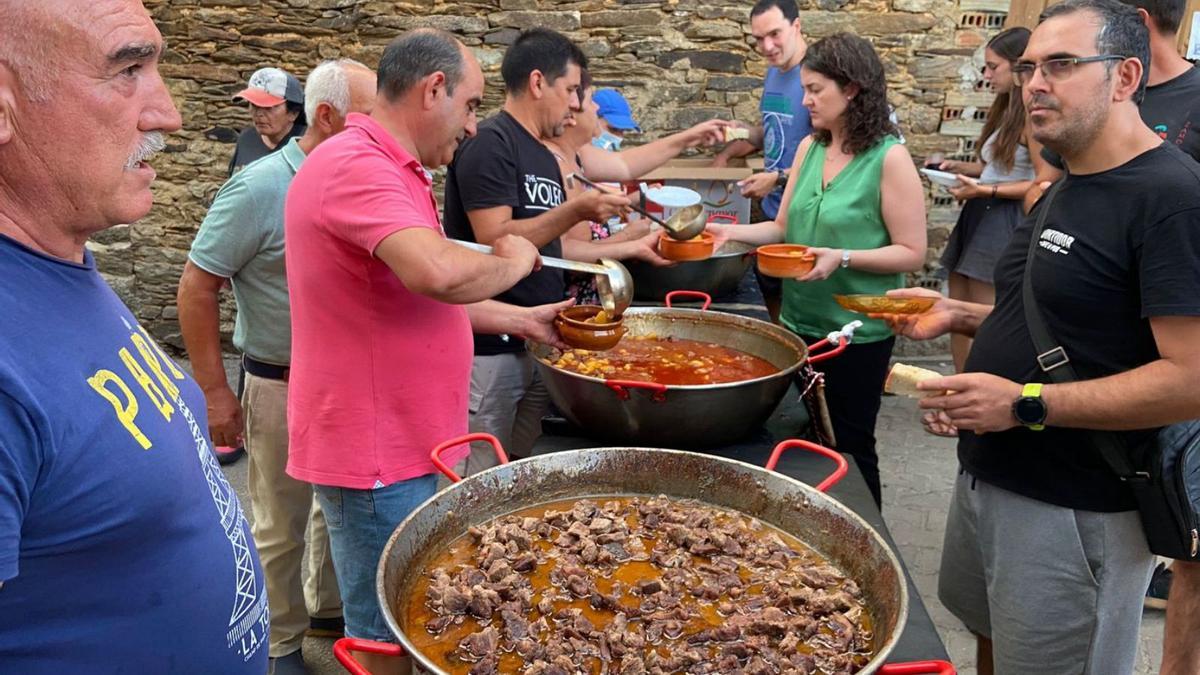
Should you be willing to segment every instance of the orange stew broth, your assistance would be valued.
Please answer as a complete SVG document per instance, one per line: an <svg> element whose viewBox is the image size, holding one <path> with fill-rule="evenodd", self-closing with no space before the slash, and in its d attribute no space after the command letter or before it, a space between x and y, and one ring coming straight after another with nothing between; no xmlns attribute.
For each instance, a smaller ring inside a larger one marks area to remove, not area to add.
<svg viewBox="0 0 1200 675"><path fill-rule="evenodd" d="M741 351L713 343L684 339L649 336L627 336L613 349L601 352L578 349L569 349L548 360L554 367L598 378L644 381L668 385L703 385L745 381L775 374L780 370L766 360Z"/></svg>
<svg viewBox="0 0 1200 675"><path fill-rule="evenodd" d="M400 598L396 606L404 609L403 626L406 634L416 648L439 667L452 675L466 675L474 664L459 659L455 652L461 640L489 625L469 616L459 625L452 625L438 635L431 635L424 626L438 616L425 604L433 570L443 568L453 573L462 566L474 566L479 547L466 533L453 541L443 553L426 565L418 582L413 585L408 596ZM628 593L640 580L661 578L661 569L651 562L643 560L629 560L619 564L609 575L597 578L596 589L605 595L612 592L614 583L620 582L626 591L620 602L624 606L637 607L640 598ZM813 564L829 564L828 560L793 536L769 524L733 511L703 505L717 515L717 523L734 521L753 522L761 538L776 535L790 548L800 554L788 564L793 569ZM654 648L666 657L674 650L688 648L686 637L698 631L721 626L725 620L716 607L726 596L710 601L686 594L682 605L696 610L698 616L687 623L680 639L664 638ZM542 591L551 588L550 575L556 563L554 545L538 538L534 545L549 558L528 574L534 592L533 605L537 606ZM593 608L587 598L554 601L555 612L567 608L578 608L598 630L605 630L617 613ZM631 530L640 526L638 512L632 497L588 497L599 504L615 502L620 504ZM542 518L548 511L570 511L576 500L564 500L516 511L509 516ZM502 674L519 672L527 665L519 654L508 652L501 656L498 669ZM595 674L602 673L600 660L589 658L579 666L583 671ZM872 631L873 623L868 612L863 612L855 622L860 631ZM646 551L654 550L658 538L642 536ZM761 594L763 586L751 583L747 588L747 595ZM527 617L532 623L541 615L532 608ZM743 567L738 574L749 583L751 574ZM707 559L693 555L694 564L703 564ZM834 634L831 627L821 627L821 634Z"/></svg>

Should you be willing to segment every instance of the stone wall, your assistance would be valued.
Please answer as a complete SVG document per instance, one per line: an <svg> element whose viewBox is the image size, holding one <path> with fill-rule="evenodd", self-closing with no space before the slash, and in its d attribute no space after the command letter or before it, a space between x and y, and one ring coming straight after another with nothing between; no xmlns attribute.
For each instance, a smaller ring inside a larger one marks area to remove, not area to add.
<svg viewBox="0 0 1200 675"><path fill-rule="evenodd" d="M452 31L476 51L488 80L484 114L499 108L502 94L498 69L505 48L522 28L539 25L562 31L583 46L600 86L619 87L629 99L649 139L716 116L754 122L765 62L754 54L748 26L748 0L479 0L449 5L437 0L145 0L169 45L161 68L183 117L184 130L172 137L167 153L157 160L156 206L144 221L107 231L93 243L101 268L148 328L167 343L179 346L175 289L190 243L210 201L222 182L238 129L249 123L247 112L229 100L258 66L277 65L303 77L319 60L346 55L374 66L388 41L406 29L428 25ZM890 96L915 157L936 149L953 152L966 150L979 125L976 112L990 96L978 86L978 48L1003 22L1008 0L801 0L802 22L810 41L843 29L871 38L886 64ZM931 243L939 250L953 215L943 200L930 212ZM228 330L233 310L227 302L223 315Z"/></svg>

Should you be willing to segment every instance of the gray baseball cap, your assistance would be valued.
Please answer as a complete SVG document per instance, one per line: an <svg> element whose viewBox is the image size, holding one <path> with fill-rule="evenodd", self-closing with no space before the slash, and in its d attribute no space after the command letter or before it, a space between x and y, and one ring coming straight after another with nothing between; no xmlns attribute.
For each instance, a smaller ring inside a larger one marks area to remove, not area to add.
<svg viewBox="0 0 1200 675"><path fill-rule="evenodd" d="M266 67L255 71L250 78L247 87L233 97L234 102L247 101L259 107L272 107L287 102L303 104L304 100L303 90L298 79L280 68Z"/></svg>

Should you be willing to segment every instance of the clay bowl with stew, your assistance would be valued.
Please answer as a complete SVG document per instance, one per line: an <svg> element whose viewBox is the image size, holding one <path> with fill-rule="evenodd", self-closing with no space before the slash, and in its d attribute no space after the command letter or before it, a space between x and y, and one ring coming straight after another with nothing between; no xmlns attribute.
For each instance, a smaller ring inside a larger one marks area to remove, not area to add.
<svg viewBox="0 0 1200 675"><path fill-rule="evenodd" d="M602 351L610 349L616 345L624 334L625 330L620 319L614 321L604 313L600 306L592 305L581 305L568 308L559 313L555 320L555 325L564 342L572 347L594 351Z"/></svg>
<svg viewBox="0 0 1200 675"><path fill-rule="evenodd" d="M703 232L694 238L680 241L671 237L664 231L659 237L658 252L664 258L674 261L695 261L708 259L712 256L714 247L714 237L711 233Z"/></svg>
<svg viewBox="0 0 1200 675"><path fill-rule="evenodd" d="M803 276L813 269L816 257L808 252L808 246L796 244L771 244L758 247L756 253L758 268L761 273L767 276L782 278L795 278Z"/></svg>

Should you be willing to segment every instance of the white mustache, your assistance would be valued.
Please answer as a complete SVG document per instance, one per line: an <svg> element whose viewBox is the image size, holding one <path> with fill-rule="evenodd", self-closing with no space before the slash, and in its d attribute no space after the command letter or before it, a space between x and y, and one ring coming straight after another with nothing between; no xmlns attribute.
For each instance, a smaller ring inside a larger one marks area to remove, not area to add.
<svg viewBox="0 0 1200 675"><path fill-rule="evenodd" d="M125 169L133 169L137 167L139 163L148 160L158 153L165 149L166 145L164 133L157 131L152 131L145 134L140 141L138 146L131 154L126 162Z"/></svg>

